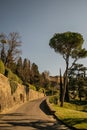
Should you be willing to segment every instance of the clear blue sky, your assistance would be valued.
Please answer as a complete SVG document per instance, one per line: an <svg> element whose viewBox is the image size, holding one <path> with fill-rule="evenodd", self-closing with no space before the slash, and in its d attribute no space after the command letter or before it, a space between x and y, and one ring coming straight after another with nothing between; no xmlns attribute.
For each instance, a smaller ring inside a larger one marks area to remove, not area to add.
<svg viewBox="0 0 87 130"><path fill-rule="evenodd" d="M87 0L0 0L0 33L4 32L8 35L11 32L19 32L21 36L21 39L23 43L21 48L22 52L22 57L24 58L28 58L33 64L33 62L37 64L39 68L39 71L42 72L45 70L49 71L51 76L52 75L58 75L60 67L64 73L65 63L61 55L55 53L53 49L50 48L49 43L50 38L56 33L66 32L67 31L78 32L82 34L84 39L84 46L87 50ZM87 58L85 59L80 61L80 63L83 63L87 68Z"/></svg>

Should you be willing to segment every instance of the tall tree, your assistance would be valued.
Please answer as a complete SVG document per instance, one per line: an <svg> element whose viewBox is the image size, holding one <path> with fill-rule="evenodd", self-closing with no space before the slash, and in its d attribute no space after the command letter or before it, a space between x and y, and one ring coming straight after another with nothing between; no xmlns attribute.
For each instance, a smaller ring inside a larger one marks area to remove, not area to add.
<svg viewBox="0 0 87 130"><path fill-rule="evenodd" d="M60 53L63 57L65 61L66 65L66 68L64 74L64 79L65 79L62 97L61 106L63 106L64 101L66 92L66 88L68 91L67 87L68 87L67 83L68 85L68 75L69 63L70 57L74 59L72 63L72 64L71 68L75 62L80 58L86 57L87 55L87 51L84 49L82 49L83 41L84 41L82 35L78 33L72 32L66 32L64 33L58 33L53 36L50 40L49 44L51 48L53 48L55 52Z"/></svg>
<svg viewBox="0 0 87 130"><path fill-rule="evenodd" d="M49 88L49 81L48 76L49 78L49 72L45 71L41 73L43 74L40 75L40 86L44 88L45 90Z"/></svg>
<svg viewBox="0 0 87 130"><path fill-rule="evenodd" d="M63 87L62 80L61 69L60 70L60 103L62 99L62 93L63 95L62 91L63 93Z"/></svg>
<svg viewBox="0 0 87 130"><path fill-rule="evenodd" d="M10 33L7 39L8 47L7 55L6 60L6 66L11 69L12 69L12 65L16 60L19 56L19 55L21 52L19 48L21 45L21 43L19 33L15 32L11 32L13 33Z"/></svg>
<svg viewBox="0 0 87 130"><path fill-rule="evenodd" d="M18 76L22 79L23 75L23 71L22 58L20 56L19 58L16 65L16 72Z"/></svg>
<svg viewBox="0 0 87 130"><path fill-rule="evenodd" d="M31 67L31 74L30 79L30 83L35 85L37 89L38 91L39 89L40 85L39 87L40 80L40 76L39 72L38 67L34 62Z"/></svg>
<svg viewBox="0 0 87 130"><path fill-rule="evenodd" d="M29 83L30 81L30 61L29 60L25 58L23 64L23 82L25 83Z"/></svg>

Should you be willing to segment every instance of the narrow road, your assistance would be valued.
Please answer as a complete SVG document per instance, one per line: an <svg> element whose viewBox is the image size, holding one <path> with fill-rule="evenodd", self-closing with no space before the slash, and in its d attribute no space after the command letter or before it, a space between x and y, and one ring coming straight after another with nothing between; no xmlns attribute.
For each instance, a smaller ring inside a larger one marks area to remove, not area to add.
<svg viewBox="0 0 87 130"><path fill-rule="evenodd" d="M12 112L8 114L0 115L0 130L71 130L65 126L52 117L52 115L49 115L49 114L44 102L44 99L39 99L34 101L28 102L22 105L13 112Z"/></svg>

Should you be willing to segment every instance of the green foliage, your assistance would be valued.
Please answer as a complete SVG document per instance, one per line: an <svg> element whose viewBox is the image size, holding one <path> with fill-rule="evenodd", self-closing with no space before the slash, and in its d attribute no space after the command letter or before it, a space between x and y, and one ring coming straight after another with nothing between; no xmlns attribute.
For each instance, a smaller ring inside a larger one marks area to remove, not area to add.
<svg viewBox="0 0 87 130"><path fill-rule="evenodd" d="M17 62L16 67L16 73L23 81L23 67L22 62L22 58L20 57Z"/></svg>
<svg viewBox="0 0 87 130"><path fill-rule="evenodd" d="M45 89L44 88L40 88L39 91L39 92L44 93L45 93Z"/></svg>
<svg viewBox="0 0 87 130"><path fill-rule="evenodd" d="M29 88L35 90L36 92L36 87L33 85L29 84Z"/></svg>
<svg viewBox="0 0 87 130"><path fill-rule="evenodd" d="M13 81L14 80L9 80L10 85L11 89L11 93L13 96L13 92L14 94L16 90L18 85L17 82Z"/></svg>
<svg viewBox="0 0 87 130"><path fill-rule="evenodd" d="M78 111L84 111L84 112L87 112L87 101L84 100L83 101L79 101L79 100L72 100L72 101L70 101L70 103L65 103L65 105L64 106L65 108L69 108L69 109L71 108L75 110L78 110ZM73 106L75 106L75 109L74 108ZM68 104L71 104L68 106ZM68 107L67 107L68 106ZM70 107L69 107L70 106Z"/></svg>
<svg viewBox="0 0 87 130"><path fill-rule="evenodd" d="M50 104L51 103L58 104L58 96L51 96L49 99Z"/></svg>
<svg viewBox="0 0 87 130"><path fill-rule="evenodd" d="M30 61L29 60L25 58L23 62L23 65L21 73L22 71L22 79L24 83L27 83L28 82L29 84L30 80Z"/></svg>
<svg viewBox="0 0 87 130"><path fill-rule="evenodd" d="M4 48L4 44L3 47L1 51L1 59L5 65L6 59L6 54L4 53L6 53Z"/></svg>
<svg viewBox="0 0 87 130"><path fill-rule="evenodd" d="M31 67L31 73L30 80L30 84L32 84L36 86L37 90L39 90L39 85L40 87L39 83L40 85L40 76L39 72L38 67L34 62Z"/></svg>
<svg viewBox="0 0 87 130"><path fill-rule="evenodd" d="M75 92L75 89L78 94L79 99L80 97L80 101L84 96L86 100L87 85L87 81L86 72L87 68L82 65L84 64L74 64L72 68L69 72L69 85L71 86L70 89L74 91L72 92Z"/></svg>
<svg viewBox="0 0 87 130"><path fill-rule="evenodd" d="M87 112L82 112L86 110L87 110L87 102L83 102L83 104L81 101L81 104L79 100L78 103L79 103L77 106L75 102L71 103L64 103L64 107L62 108L58 106L60 105L57 105L51 104L52 109L57 112L55 112L55 113L59 120L60 119L61 120L66 124L70 126L72 126L78 129L87 129ZM77 110L78 108L78 112Z"/></svg>
<svg viewBox="0 0 87 130"><path fill-rule="evenodd" d="M10 70L11 69L6 68L5 71L5 76L9 78L11 80L13 80L19 83L23 83L22 82L19 77Z"/></svg>
<svg viewBox="0 0 87 130"><path fill-rule="evenodd" d="M19 54L21 53L21 51L19 47L20 47L22 42L21 42L19 34L20 33L14 32L11 33L8 34L10 35L3 34L5 33L1 34L0 35L0 43L1 47L0 52L0 57L4 64L7 68L5 70L5 76L6 76L10 79L16 81L20 83L26 84L29 83L33 85L34 85L36 86L31 88L35 89L39 90L41 85L40 84L40 76L39 72L38 67L35 63L31 64L29 60L25 58L22 63L22 59ZM4 74L3 68L0 62L0 72ZM19 57L20 57L19 60L18 57ZM17 62L17 58L18 60Z"/></svg>
<svg viewBox="0 0 87 130"><path fill-rule="evenodd" d="M83 42L84 42L83 37L81 34L73 32L66 32L64 33L58 33L56 34L50 39L49 46L54 49L55 52L59 53L63 56L63 60L64 59L66 64L65 69L66 67L64 75L64 87L62 96L61 105L63 107L64 102L65 98L68 102L69 100L69 95L68 97L69 93L68 78L68 70L72 68L73 65L78 59L87 57L87 50L84 48L82 48ZM70 57L73 59L71 65L71 67L69 67L69 63Z"/></svg>
<svg viewBox="0 0 87 130"><path fill-rule="evenodd" d="M0 61L0 73L3 74L5 73L5 67L3 62L2 61L1 59Z"/></svg>
<svg viewBox="0 0 87 130"><path fill-rule="evenodd" d="M66 32L64 33L58 33L54 35L51 39L49 44L50 46L50 47L54 48L55 52L58 52L63 55L71 55L74 50L76 51L78 48L78 50L81 49L83 42L84 41L82 36L80 35L82 34L71 32Z"/></svg>

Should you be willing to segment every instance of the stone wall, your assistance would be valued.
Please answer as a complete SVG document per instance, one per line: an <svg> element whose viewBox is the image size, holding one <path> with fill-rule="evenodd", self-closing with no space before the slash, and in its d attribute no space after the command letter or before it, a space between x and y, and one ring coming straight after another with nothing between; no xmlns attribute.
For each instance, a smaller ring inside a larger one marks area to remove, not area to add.
<svg viewBox="0 0 87 130"><path fill-rule="evenodd" d="M13 102L14 104L17 103L25 102L26 100L26 94L25 87L22 85L18 84L17 88L15 92L12 96L13 98Z"/></svg>
<svg viewBox="0 0 87 130"><path fill-rule="evenodd" d="M17 104L24 103L24 102L33 100L44 97L44 94L33 90L31 89L29 89L29 93L26 94L26 91L25 86L18 84L17 83L17 88L15 92L13 93L11 93L11 86L10 86L8 78L1 74L0 75L0 112L4 110L5 109L10 108L16 105Z"/></svg>
<svg viewBox="0 0 87 130"><path fill-rule="evenodd" d="M6 108L10 108L12 105L12 99L13 101L11 93L11 88L9 84L8 78L7 78L1 74L0 75L0 111L1 111Z"/></svg>
<svg viewBox="0 0 87 130"><path fill-rule="evenodd" d="M37 99L44 97L44 94L37 91L35 91L31 89L29 91L29 100L28 98L29 101Z"/></svg>

